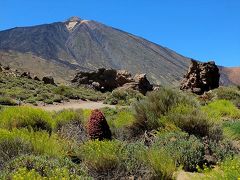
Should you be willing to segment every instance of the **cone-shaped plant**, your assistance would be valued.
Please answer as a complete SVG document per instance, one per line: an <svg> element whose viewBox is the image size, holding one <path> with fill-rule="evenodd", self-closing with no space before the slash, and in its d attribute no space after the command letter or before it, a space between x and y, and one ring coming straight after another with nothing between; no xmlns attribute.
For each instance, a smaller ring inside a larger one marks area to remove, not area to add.
<svg viewBox="0 0 240 180"><path fill-rule="evenodd" d="M87 126L88 134L89 135L91 139L96 139L100 140L107 139L111 139L112 134L111 133L109 126L103 114L100 110L97 109L92 111L89 119L88 122Z"/></svg>

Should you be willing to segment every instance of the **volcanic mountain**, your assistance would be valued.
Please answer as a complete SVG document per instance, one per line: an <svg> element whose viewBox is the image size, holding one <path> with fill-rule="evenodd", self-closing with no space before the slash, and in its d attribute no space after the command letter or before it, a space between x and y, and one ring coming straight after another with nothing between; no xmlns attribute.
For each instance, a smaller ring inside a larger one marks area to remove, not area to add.
<svg viewBox="0 0 240 180"><path fill-rule="evenodd" d="M7 30L0 31L0 61L1 63L23 71L29 71L39 76L51 75L59 82L65 82L71 79L78 69L83 71L95 70L101 67L119 69L125 69L133 74L140 73L146 73L148 77L153 83L167 85L177 85L187 70L190 62L190 59L179 54L165 47L158 45L140 37L131 34L105 25L95 21L83 20L77 17L72 17L66 21L29 27L19 27ZM231 83L227 73L222 76L224 82Z"/></svg>

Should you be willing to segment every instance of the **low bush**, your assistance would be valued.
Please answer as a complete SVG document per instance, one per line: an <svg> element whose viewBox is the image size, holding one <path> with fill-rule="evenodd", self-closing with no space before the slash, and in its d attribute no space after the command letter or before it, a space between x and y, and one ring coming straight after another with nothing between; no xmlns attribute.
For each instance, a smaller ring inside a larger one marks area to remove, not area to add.
<svg viewBox="0 0 240 180"><path fill-rule="evenodd" d="M222 119L222 118L239 119L240 119L240 110L236 107L235 107L233 103L227 100L217 100L215 101L214 101L205 106L202 107L202 110L208 114L209 116L210 117L216 121L218 121Z"/></svg>
<svg viewBox="0 0 240 180"><path fill-rule="evenodd" d="M104 103L114 105L118 104L119 105L125 105L123 106L131 105L132 103L141 99L143 99L144 96L140 93L138 91L132 90L115 90L108 96L107 96L104 102Z"/></svg>
<svg viewBox="0 0 240 180"><path fill-rule="evenodd" d="M11 98L7 97L0 97L0 105L5 105L12 106L17 105L17 102Z"/></svg>
<svg viewBox="0 0 240 180"><path fill-rule="evenodd" d="M235 154L239 153L239 149L238 151L229 140L225 139L221 140L223 141L219 141L217 142L213 140L205 140L204 142L205 150L205 154L206 160L209 165L220 163L224 159L233 157Z"/></svg>
<svg viewBox="0 0 240 180"><path fill-rule="evenodd" d="M33 148L30 142L27 142L23 139L10 133L6 130L0 129L0 169L2 169L5 164L6 163L15 158L18 156L23 155L30 154L33 150Z"/></svg>
<svg viewBox="0 0 240 180"><path fill-rule="evenodd" d="M135 119L131 111L129 110L120 110L117 115L115 119L113 121L113 123L112 121L114 127L117 128L121 128L130 127L135 121Z"/></svg>
<svg viewBox="0 0 240 180"><path fill-rule="evenodd" d="M212 180L227 179L239 179L240 175L240 158L239 156L235 156L237 157L227 159L223 162L219 164L219 167L210 171L208 170L204 173L204 177L203 175L200 176L196 175L195 178L198 179Z"/></svg>
<svg viewBox="0 0 240 180"><path fill-rule="evenodd" d="M54 127L55 132L57 132L60 137L67 140L72 140L78 143L80 143L85 141L89 138L88 137L86 129L84 122L84 115L83 110L62 110L64 111L57 112L53 117L55 125L54 124L55 129Z"/></svg>
<svg viewBox="0 0 240 180"><path fill-rule="evenodd" d="M238 119L237 121L233 121L225 122L223 125L223 131L225 136L233 140L240 140L240 122Z"/></svg>
<svg viewBox="0 0 240 180"><path fill-rule="evenodd" d="M127 108L114 109L108 108L103 108L102 110L110 127L113 137L114 137L121 140L130 140L132 139L132 135L131 128L130 128L135 121L135 119L132 113L131 109Z"/></svg>
<svg viewBox="0 0 240 180"><path fill-rule="evenodd" d="M81 124L83 121L83 114L82 110L73 110L69 109L71 110L63 110L59 112L56 113L53 118L54 120L54 126L56 130L59 130L60 129L65 125L69 123L77 123Z"/></svg>
<svg viewBox="0 0 240 180"><path fill-rule="evenodd" d="M165 118L169 121L166 122L172 122L178 127L184 131L190 134L192 134L198 137L203 137L207 136L214 139L218 140L222 138L222 133L221 128L220 126L209 119L207 115L198 109L189 105L179 104L179 105L173 108L168 114Z"/></svg>
<svg viewBox="0 0 240 180"><path fill-rule="evenodd" d="M6 165L3 171L2 172L2 178L5 179L13 179L11 178L20 179L24 177L28 177L29 179L33 178L34 179L50 178L51 179L73 179L71 180L80 179L90 179L84 169L70 161L69 159L65 158L58 159L47 156L36 156L30 155L28 156L21 156L15 159Z"/></svg>
<svg viewBox="0 0 240 180"><path fill-rule="evenodd" d="M42 155L44 154L55 157L62 157L66 155L70 148L64 140L61 140L54 134L50 136L47 132L41 131L35 132L24 129L18 130L20 129L14 129L11 131L0 129L1 140L2 139L6 139L10 137L10 138L14 140L16 139L21 142L23 142L28 145L30 144L31 145L32 153L38 155Z"/></svg>
<svg viewBox="0 0 240 180"><path fill-rule="evenodd" d="M33 129L34 130L46 130L50 132L52 131L52 124L53 122L49 113L39 109L29 107L25 107L23 106L21 107L12 107L6 108L2 111L0 113L1 120L0 122L0 126L1 128L5 128L10 130L16 128L26 128L28 127Z"/></svg>
<svg viewBox="0 0 240 180"><path fill-rule="evenodd" d="M125 143L123 147L120 155L121 161L121 166L124 172L124 175L128 174L130 177L131 175L139 179L151 179L155 174L152 168L145 164L148 164L144 162L147 149L142 142L138 141L137 142L131 143Z"/></svg>
<svg viewBox="0 0 240 180"><path fill-rule="evenodd" d="M202 142L194 136L193 135L189 136L187 133L181 132L179 132L175 131L177 132L158 132L155 139L154 140L154 144L151 146L155 148L155 149L164 148L166 152L167 151L177 167L182 166L184 170L189 171L196 171L198 165L202 166L204 162L204 146Z"/></svg>
<svg viewBox="0 0 240 180"><path fill-rule="evenodd" d="M79 158L83 160L84 164L89 168L94 171L99 172L104 171L104 172L112 170L118 166L120 162L120 154L122 147L122 143L118 141L114 140L115 141L106 141L92 140L94 141L89 141L80 146L78 153L77 153Z"/></svg>
<svg viewBox="0 0 240 180"><path fill-rule="evenodd" d="M165 149L161 148L160 149L158 148L156 149L152 148L146 152L144 163L145 161L146 165L153 169L155 176L152 177L155 179L165 179L165 180L174 178L173 177L173 174L176 169L175 163L171 156Z"/></svg>
<svg viewBox="0 0 240 180"><path fill-rule="evenodd" d="M161 124L158 119L162 116L166 115L172 108L181 103L182 104L188 104L193 106L197 106L197 102L191 97L185 95L181 92L175 90L164 88L162 88L158 91L152 92L148 94L146 98L138 102L133 105L134 111L134 115L136 120L133 126L132 125L133 130L138 131L143 130L141 131L156 129L161 126Z"/></svg>
<svg viewBox="0 0 240 180"><path fill-rule="evenodd" d="M223 99L231 101L234 105L239 105L240 103L240 92L239 88L235 87L220 87L218 88L214 90L213 90L216 94L218 99L222 99L223 101Z"/></svg>

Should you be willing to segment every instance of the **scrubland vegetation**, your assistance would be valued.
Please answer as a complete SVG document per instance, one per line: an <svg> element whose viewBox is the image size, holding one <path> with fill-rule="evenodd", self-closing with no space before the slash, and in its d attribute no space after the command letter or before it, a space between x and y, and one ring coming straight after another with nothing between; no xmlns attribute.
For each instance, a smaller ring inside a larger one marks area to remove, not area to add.
<svg viewBox="0 0 240 180"><path fill-rule="evenodd" d="M1 107L0 114L0 179L45 179L127 179L131 177L146 179L176 179L182 172L191 179L240 179L240 111L237 106L240 101L240 92L238 88L232 87L225 88L221 87L200 97L173 89L161 88L157 91L149 93L146 97L133 97L131 106L113 109L107 108L101 109L111 130L112 136L110 140L91 139L88 133L88 120L91 114L91 110L65 110L58 112L49 112L29 107L13 107L7 106ZM126 96L114 92L111 96L124 102Z"/></svg>
<svg viewBox="0 0 240 180"><path fill-rule="evenodd" d="M105 99L105 94L98 92L88 88L82 87L75 87L62 85L56 86L49 84L45 85L42 81L38 81L26 78L18 77L7 76L0 73L0 105L15 105L19 103L19 102L24 103L28 103L36 105L40 102L43 102L47 104L52 104L55 102L60 102L65 101L71 99L81 99L85 100L86 99L96 101Z"/></svg>

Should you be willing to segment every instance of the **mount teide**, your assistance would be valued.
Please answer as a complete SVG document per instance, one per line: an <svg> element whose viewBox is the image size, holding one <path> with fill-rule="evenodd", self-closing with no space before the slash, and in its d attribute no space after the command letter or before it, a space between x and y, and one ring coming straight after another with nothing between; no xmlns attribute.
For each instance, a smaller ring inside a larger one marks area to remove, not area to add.
<svg viewBox="0 0 240 180"><path fill-rule="evenodd" d="M0 32L0 59L1 63L23 71L29 71L39 76L48 75L52 75L58 82L62 82L70 80L77 70L94 70L101 67L119 69L125 69L132 73L147 73L148 78L153 82L157 84L170 85L177 85L187 70L190 62L190 59L179 54L169 49L128 33L105 25L94 21L83 20L77 17L73 17L66 21L29 27L22 27L6 30ZM228 77L229 71L222 75L222 82L228 84L232 82Z"/></svg>

